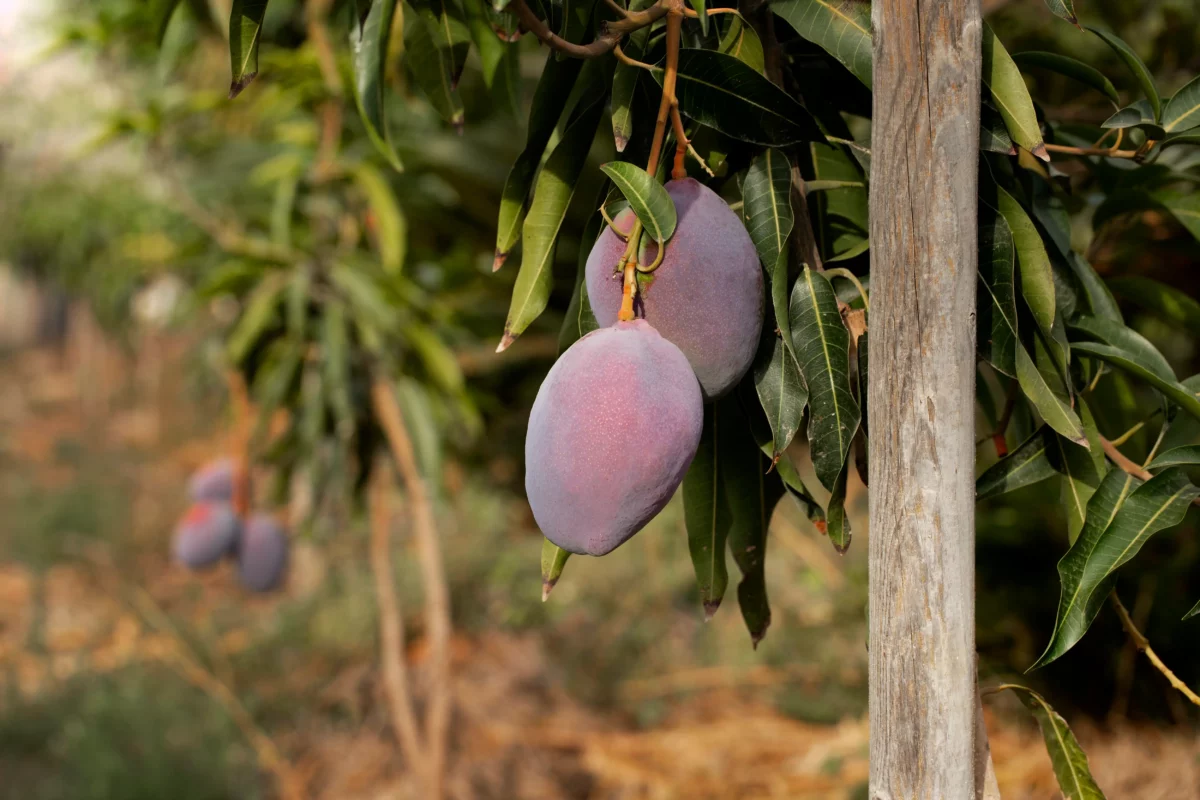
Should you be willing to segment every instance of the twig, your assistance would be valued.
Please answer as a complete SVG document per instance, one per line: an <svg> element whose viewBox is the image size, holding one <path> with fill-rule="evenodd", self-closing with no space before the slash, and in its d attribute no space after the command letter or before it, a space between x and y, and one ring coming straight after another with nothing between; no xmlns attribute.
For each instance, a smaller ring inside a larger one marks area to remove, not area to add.
<svg viewBox="0 0 1200 800"><path fill-rule="evenodd" d="M676 5L679 0L661 0L643 11L622 11L622 19L604 24L602 34L590 43L583 45L571 43L556 35L528 6L524 0L512 0L509 6L516 14L522 27L533 33L540 41L554 49L576 58L594 58L610 52L624 35L650 25L666 16L671 6Z"/></svg>
<svg viewBox="0 0 1200 800"><path fill-rule="evenodd" d="M380 458L375 465L368 493L368 501L371 533L370 558L375 584L376 599L380 614L381 660L385 691L393 724L405 759L415 773L421 774L427 766L410 691L404 654L404 622L394 585L395 577L391 557L390 525L391 519L388 496L391 485L390 467Z"/></svg>
<svg viewBox="0 0 1200 800"><path fill-rule="evenodd" d="M1127 457L1119 451L1113 442L1101 436L1100 440L1102 448L1107 456L1120 468L1127 473L1144 481L1150 480L1153 476L1150 472ZM1192 500L1192 505L1200 507L1200 497Z"/></svg>
<svg viewBox="0 0 1200 800"><path fill-rule="evenodd" d="M1085 148L1045 143L1045 149L1052 153L1059 153L1075 155L1090 155L1129 159L1140 158L1144 153L1140 151L1090 147Z"/></svg>
<svg viewBox="0 0 1200 800"><path fill-rule="evenodd" d="M248 514L251 503L250 466L251 461L250 448L253 411L246 385L242 374L235 369L231 368L226 370L225 375L234 417L233 451L234 467L233 493L232 502L234 513L243 518Z"/></svg>
<svg viewBox="0 0 1200 800"><path fill-rule="evenodd" d="M825 275L831 279L834 277L840 277L849 281L854 285L863 301L864 307L866 311L870 312L870 307L868 295L858 277L847 269L839 267L827 270Z"/></svg>
<svg viewBox="0 0 1200 800"><path fill-rule="evenodd" d="M706 15L710 17L716 15L724 13L739 13L736 8L719 7L721 8L711 8L706 10ZM695 19L699 18L699 14L693 9L686 7L682 9L684 16Z"/></svg>
<svg viewBox="0 0 1200 800"><path fill-rule="evenodd" d="M634 67L650 71L654 71L656 68L655 66L635 59L625 54L619 44L615 44L613 50L614 54L621 63Z"/></svg>
<svg viewBox="0 0 1200 800"><path fill-rule="evenodd" d="M1110 593L1110 598L1125 630L1139 650L1143 652L1154 667L1167 679L1169 683L1195 705L1200 706L1200 697L1176 676L1161 660L1150 645L1147 639L1135 625L1115 592Z"/></svg>
<svg viewBox="0 0 1200 800"><path fill-rule="evenodd" d="M424 480L417 465L412 444L403 417L401 409L389 382L383 376L376 376L371 390L376 414L386 436L410 503L415 534L420 554L423 584L426 596L425 619L431 646L430 683L430 698L425 721L429 783L426 796L432 800L440 800L444 793L444 782L450 709L449 671L450 603L432 506Z"/></svg>

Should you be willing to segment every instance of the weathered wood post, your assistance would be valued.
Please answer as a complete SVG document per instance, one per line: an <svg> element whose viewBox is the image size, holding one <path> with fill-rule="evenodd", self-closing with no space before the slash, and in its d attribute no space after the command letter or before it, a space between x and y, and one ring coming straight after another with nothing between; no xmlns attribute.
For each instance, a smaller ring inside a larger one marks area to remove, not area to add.
<svg viewBox="0 0 1200 800"><path fill-rule="evenodd" d="M979 0L873 0L874 106L870 192L871 288L869 404L871 498L869 544L870 797L874 800L967 800L975 796L974 437L975 314L981 24Z"/></svg>

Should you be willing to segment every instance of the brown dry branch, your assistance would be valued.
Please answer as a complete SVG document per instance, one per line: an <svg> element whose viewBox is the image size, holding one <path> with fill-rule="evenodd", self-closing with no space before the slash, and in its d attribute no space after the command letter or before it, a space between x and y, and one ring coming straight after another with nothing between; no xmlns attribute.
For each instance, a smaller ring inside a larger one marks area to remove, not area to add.
<svg viewBox="0 0 1200 800"><path fill-rule="evenodd" d="M430 679L430 695L425 722L426 755L429 780L426 797L437 800L443 796L450 710L449 656L450 622L450 602L431 500L424 480L417 465L413 448L398 401L390 384L385 378L377 376L372 387L372 397L376 415L385 433L409 501L420 558L425 601L425 622L431 647Z"/></svg>
<svg viewBox="0 0 1200 800"><path fill-rule="evenodd" d="M1139 650L1144 653L1153 666L1167 679L1169 683L1195 705L1200 706L1200 697L1181 680L1164 664L1155 652L1147 639L1134 623L1129 614L1114 591L1110 594L1110 598L1125 630Z"/></svg>
<svg viewBox="0 0 1200 800"><path fill-rule="evenodd" d="M518 16L521 27L533 33L543 43L556 50L576 58L594 58L607 54L616 46L624 35L650 25L666 16L671 9L681 7L681 0L660 0L654 5L643 11L630 12L611 6L622 15L622 19L604 24L600 36L586 45L574 44L559 37L533 12L523 0L512 0L509 6Z"/></svg>
<svg viewBox="0 0 1200 800"><path fill-rule="evenodd" d="M375 583L376 599L379 610L382 673L385 692L393 725L405 758L415 773L420 774L425 767L424 750L417 724L410 690L404 653L404 622L394 584L394 572L391 557L391 517L388 499L392 486L390 469L383 459L379 459L374 468L368 496L371 535L370 560Z"/></svg>

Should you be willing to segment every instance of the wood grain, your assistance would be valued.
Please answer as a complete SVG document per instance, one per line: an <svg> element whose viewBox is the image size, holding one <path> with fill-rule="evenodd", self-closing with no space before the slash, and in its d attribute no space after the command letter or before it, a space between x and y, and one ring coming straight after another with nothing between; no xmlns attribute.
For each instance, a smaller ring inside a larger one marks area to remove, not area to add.
<svg viewBox="0 0 1200 800"><path fill-rule="evenodd" d="M870 797L874 800L975 797L974 460L975 311L981 24L978 0L876 0L873 4L874 99L870 193L871 281L871 371L869 377L870 477Z"/></svg>

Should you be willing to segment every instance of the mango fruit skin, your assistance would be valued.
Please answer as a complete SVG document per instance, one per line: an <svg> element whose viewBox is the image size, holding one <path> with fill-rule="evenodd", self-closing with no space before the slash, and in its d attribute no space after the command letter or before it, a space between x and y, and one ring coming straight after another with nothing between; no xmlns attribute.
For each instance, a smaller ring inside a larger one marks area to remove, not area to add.
<svg viewBox="0 0 1200 800"><path fill-rule="evenodd" d="M683 353L644 320L633 320L591 332L572 345L551 368L533 403L526 439L526 491L535 519L545 536L560 547L575 554L604 555L629 539L663 508L681 482L697 450L703 427L703 398L697 378Z"/></svg>
<svg viewBox="0 0 1200 800"><path fill-rule="evenodd" d="M241 522L227 503L202 503L193 504L176 527L172 545L173 556L176 561L193 570L201 569L214 565L235 549L241 534Z"/></svg>
<svg viewBox="0 0 1200 800"><path fill-rule="evenodd" d="M209 462L193 473L189 481L188 491L190 499L194 502L217 502L228 503L232 502L235 471L233 459L223 458Z"/></svg>
<svg viewBox="0 0 1200 800"><path fill-rule="evenodd" d="M239 578L244 587L253 592L260 593L272 591L281 585L286 574L289 557L289 540L284 526L272 516L260 513L250 517L246 524L237 549L237 562Z"/></svg>
<svg viewBox="0 0 1200 800"><path fill-rule="evenodd" d="M652 273L640 299L644 318L682 350L691 364L707 399L717 398L733 389L752 364L759 342L764 310L764 279L757 252L741 220L717 194L692 178L667 182L665 188L677 207L677 228L668 242L662 264ZM588 298L598 323L604 327L615 323L622 298L622 279L613 272L627 244L607 226L589 253L586 268ZM633 211L624 210L613 220L617 228L627 233L634 223ZM657 245L651 244L643 257L648 265L657 253Z"/></svg>

